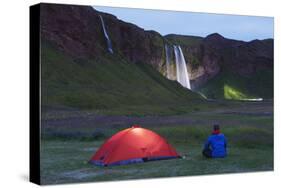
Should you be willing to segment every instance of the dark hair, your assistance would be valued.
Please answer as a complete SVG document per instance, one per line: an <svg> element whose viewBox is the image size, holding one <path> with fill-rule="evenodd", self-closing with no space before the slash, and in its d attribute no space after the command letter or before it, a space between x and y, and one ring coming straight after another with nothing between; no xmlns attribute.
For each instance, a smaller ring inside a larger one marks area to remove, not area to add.
<svg viewBox="0 0 281 188"><path fill-rule="evenodd" d="M220 128L219 124L214 124L213 126L213 130L220 130Z"/></svg>

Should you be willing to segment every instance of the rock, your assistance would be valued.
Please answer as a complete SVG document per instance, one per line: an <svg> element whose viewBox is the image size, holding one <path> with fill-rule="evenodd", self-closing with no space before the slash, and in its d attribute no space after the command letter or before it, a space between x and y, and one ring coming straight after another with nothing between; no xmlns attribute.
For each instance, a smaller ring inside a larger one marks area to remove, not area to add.
<svg viewBox="0 0 281 188"><path fill-rule="evenodd" d="M119 62L120 60L135 63L146 63L151 65L165 76L166 74L165 44L174 45L181 45L186 60L191 82L192 88L196 89L198 87L205 84L214 77L221 71L228 70L241 75L249 76L259 70L264 69L273 69L273 39L261 40L255 40L248 42L234 40L226 38L217 33L211 34L204 38L194 36L172 35L162 36L157 31L147 31L133 24L125 22L110 14L99 12L94 9L90 6L83 6L52 4L43 3L41 6L41 31L42 41L51 43L66 53L78 59L98 59L104 56L103 60L114 61ZM112 43L114 54L108 59L107 44L105 40L99 15L103 17L104 23ZM173 78L177 78L174 74Z"/></svg>

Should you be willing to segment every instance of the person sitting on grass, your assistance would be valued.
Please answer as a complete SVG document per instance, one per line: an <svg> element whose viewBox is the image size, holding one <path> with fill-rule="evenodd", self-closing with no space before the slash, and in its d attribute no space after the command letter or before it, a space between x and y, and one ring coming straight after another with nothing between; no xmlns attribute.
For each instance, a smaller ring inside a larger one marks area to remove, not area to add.
<svg viewBox="0 0 281 188"><path fill-rule="evenodd" d="M204 156L208 158L221 158L226 157L227 153L227 149L226 151L227 146L227 142L225 136L220 132L220 128L218 124L216 124L213 126L213 130L212 135L210 135L204 145L204 148L202 153L203 155Z"/></svg>

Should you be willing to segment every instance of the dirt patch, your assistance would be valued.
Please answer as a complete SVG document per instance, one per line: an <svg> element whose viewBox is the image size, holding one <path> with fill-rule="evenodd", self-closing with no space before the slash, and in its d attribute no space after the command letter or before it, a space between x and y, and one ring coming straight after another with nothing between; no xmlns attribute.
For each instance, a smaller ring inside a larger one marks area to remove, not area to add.
<svg viewBox="0 0 281 188"><path fill-rule="evenodd" d="M233 108L224 108L215 110L195 112L193 113L182 115L158 116L147 116L139 117L135 116L117 115L103 115L92 113L82 112L76 112L75 115L66 115L56 119L48 118L42 120L42 124L43 130L50 128L65 128L73 130L75 129L79 130L83 128L86 129L100 129L125 128L130 127L134 124L139 124L145 127L161 126L180 125L199 125L210 124L210 122L206 120L205 116L209 117L213 116L222 115L231 115L260 116L273 116L273 112L272 103L241 103L241 106ZM55 110L48 113L58 114ZM65 111L66 114L71 112ZM201 116L203 118L197 118Z"/></svg>

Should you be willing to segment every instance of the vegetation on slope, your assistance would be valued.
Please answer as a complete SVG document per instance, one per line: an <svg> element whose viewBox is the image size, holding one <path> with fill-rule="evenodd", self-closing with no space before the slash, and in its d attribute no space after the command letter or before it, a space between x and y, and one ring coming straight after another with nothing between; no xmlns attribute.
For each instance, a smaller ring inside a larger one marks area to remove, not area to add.
<svg viewBox="0 0 281 188"><path fill-rule="evenodd" d="M75 59L67 55L51 44L45 41L42 46L42 101L43 105L60 106L60 105L82 109L91 109L102 112L107 112L116 114L162 114L169 113L173 114L189 112L189 111L198 110L203 102L200 96L182 87L176 82L168 80L149 65L142 63L136 64L124 61L123 59L119 58L117 54L113 55L105 52L104 55L94 59Z"/></svg>
<svg viewBox="0 0 281 188"><path fill-rule="evenodd" d="M235 99L235 100L259 98L268 99L272 98L273 94L273 87L272 89L273 81L273 70L262 70L251 76L252 77L243 76L229 72L230 71L223 71L214 78L210 80L207 84L206 84L197 90L208 98L215 99Z"/></svg>
<svg viewBox="0 0 281 188"><path fill-rule="evenodd" d="M196 46L200 44L202 42L203 38L201 37L194 36L180 35L170 34L163 37L168 40L169 44L170 43L182 46L188 46L186 47L192 46Z"/></svg>

